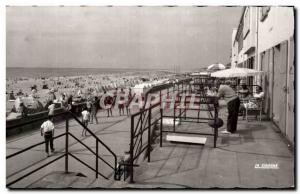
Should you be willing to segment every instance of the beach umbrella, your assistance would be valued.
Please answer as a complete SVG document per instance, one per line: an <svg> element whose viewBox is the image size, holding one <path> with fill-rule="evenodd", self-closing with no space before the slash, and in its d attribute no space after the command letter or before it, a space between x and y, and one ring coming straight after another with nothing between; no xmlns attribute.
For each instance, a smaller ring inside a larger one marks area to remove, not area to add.
<svg viewBox="0 0 300 194"><path fill-rule="evenodd" d="M207 70L211 70L209 71L216 70L224 70L226 68L225 65L224 65L220 63L216 63L218 64L213 64L208 66Z"/></svg>
<svg viewBox="0 0 300 194"><path fill-rule="evenodd" d="M244 68L230 68L232 69L228 69L217 71L211 74L211 77L226 78L242 77L246 77L253 76L261 75L265 72L252 69Z"/></svg>

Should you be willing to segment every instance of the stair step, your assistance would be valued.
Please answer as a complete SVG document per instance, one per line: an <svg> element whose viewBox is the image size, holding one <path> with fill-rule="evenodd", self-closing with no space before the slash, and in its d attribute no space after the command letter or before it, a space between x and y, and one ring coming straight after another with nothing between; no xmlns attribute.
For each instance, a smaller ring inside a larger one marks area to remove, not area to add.
<svg viewBox="0 0 300 194"><path fill-rule="evenodd" d="M201 144L205 144L207 139L207 138L202 136L196 135L186 135L180 134L168 133L166 136L166 140L169 141L179 142L186 143Z"/></svg>
<svg viewBox="0 0 300 194"><path fill-rule="evenodd" d="M174 119L172 118L163 118L163 125L168 126L173 126L174 124ZM175 119L175 126L179 125L179 119Z"/></svg>
<svg viewBox="0 0 300 194"><path fill-rule="evenodd" d="M51 189L64 188L110 188L116 181L112 179L108 180L102 178L98 178L98 179L81 176L80 175L79 173L71 172L66 174L66 173L59 171L58 173L57 171L55 172L50 173L38 181L28 186L27 188L47 188Z"/></svg>
<svg viewBox="0 0 300 194"><path fill-rule="evenodd" d="M77 175L76 177L77 173L69 173L67 174L63 172L58 171L54 171L45 176L39 180L28 186L28 188L66 188L75 181L76 181L78 177Z"/></svg>

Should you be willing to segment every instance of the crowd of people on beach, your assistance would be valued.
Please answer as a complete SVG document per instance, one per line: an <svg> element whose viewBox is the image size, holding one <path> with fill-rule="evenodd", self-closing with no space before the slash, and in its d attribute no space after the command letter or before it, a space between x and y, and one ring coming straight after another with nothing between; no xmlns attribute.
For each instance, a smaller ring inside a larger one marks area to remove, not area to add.
<svg viewBox="0 0 300 194"><path fill-rule="evenodd" d="M6 106L7 120L26 116L27 115L41 112L47 110L51 103L55 104L56 109L59 106L70 109L72 102L76 104L86 101L94 96L100 97L104 94L115 93L115 91L122 92L121 89L127 91L136 85L156 79L165 78L169 77L167 72L141 72L137 73L129 72L124 73L112 74L104 74L85 76L61 77L51 77L47 78L43 77L38 78L18 79L7 79L7 99ZM130 110L125 105L124 100L121 100L120 105L116 103L120 113L124 115L126 107L126 114L129 114ZM114 100L108 99L104 101L107 104L112 104ZM112 110L107 108L108 115L112 116ZM96 120L94 116L92 120Z"/></svg>
<svg viewBox="0 0 300 194"><path fill-rule="evenodd" d="M90 124L99 124L98 116L99 110L104 110L101 112L107 112L106 117L111 117L117 115L113 115L113 109L117 109L119 114L117 116L129 116L131 113L130 104L134 98L135 94L131 89L131 87L117 87L112 90L105 90L105 88L101 88L101 92L96 88L88 88L84 90L78 84L76 89L68 93L63 90L59 90L54 88L49 89L45 98L44 106L40 101L37 92L38 87L34 84L31 88L31 92L26 98L22 98L24 95L22 91L18 91L16 97L13 92L9 93L9 99L14 100L14 106L12 112L19 113L20 117L25 117L31 113L30 109L34 108L36 112L47 111L50 119L44 122L41 128L41 135L43 135L45 139L47 156L49 156L49 145L52 152L54 151L53 142L51 139L54 133L53 123L54 123L53 117L57 109L62 109L74 112L81 116L83 125L82 136L86 136L87 132L86 127ZM265 97L261 86L256 86L256 92L252 93L253 89L249 89L244 80L240 80L238 86L235 81L227 80L223 83L208 83L201 89L205 94L207 96L216 96L222 99L226 102L228 116L226 130L221 133L231 134L236 132L238 119L239 114L245 115L245 109L256 106L256 100ZM190 91L195 90L194 86L190 86ZM31 103L31 108L25 105Z"/></svg>
<svg viewBox="0 0 300 194"><path fill-rule="evenodd" d="M13 92L9 93L9 99L13 99L15 103L11 112L19 113L19 117L23 117L34 112L30 109L34 109L36 112L47 111L49 116L53 116L56 108L62 108L66 110L79 113L82 117L82 121L85 126L93 123L98 124L99 122L97 115L100 109L107 113L107 117L112 117L114 108L118 109L119 116L127 115L128 117L131 113L130 104L135 94L131 90L130 84L128 87L115 87L114 89L102 87L100 91L98 86L93 88L91 87L84 88L79 84L75 84L80 82L80 79L76 78L72 79L76 86L76 89L71 90L71 92L64 91L66 90L54 88L48 89L44 104L40 102L37 93L37 86L35 85L31 87L31 92L28 97L22 98L24 95L22 91L18 91L16 97ZM260 86L256 86L256 92L252 93L254 88L249 89L244 79L241 79L237 85L235 80L227 80L222 84L213 82L209 83L207 82L205 87L200 90L204 91L206 96L217 96L221 99L225 100L227 106L228 114L227 128L226 133L235 133L237 123L237 119L240 114L245 118L245 112L247 108L255 108L257 105L257 99L261 99L265 96ZM83 130L82 136L86 134ZM30 103L30 107L25 105ZM80 105L80 109L78 109L78 105Z"/></svg>

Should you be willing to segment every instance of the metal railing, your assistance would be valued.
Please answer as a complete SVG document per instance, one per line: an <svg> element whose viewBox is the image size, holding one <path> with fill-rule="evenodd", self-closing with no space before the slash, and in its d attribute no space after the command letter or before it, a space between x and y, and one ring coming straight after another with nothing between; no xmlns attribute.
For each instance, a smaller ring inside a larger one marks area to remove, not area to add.
<svg viewBox="0 0 300 194"><path fill-rule="evenodd" d="M130 177L130 182L133 183L133 168L138 166L137 162L140 156L145 152L148 162L150 162L151 144L152 143L151 138L153 137L154 131L153 127L156 125L160 125L160 131L162 131L162 124L163 118L161 113L162 109L161 110L162 95L166 95L168 99L171 93L178 92L176 99L184 90L183 85L179 85L185 82L183 81L179 83L172 83L159 86L151 88L145 95L145 100L143 108L138 112L131 115L130 148L129 154L130 154L129 160L122 165L126 166ZM146 107L148 96L148 94L151 94L159 92L159 101L153 104L148 107Z"/></svg>
<svg viewBox="0 0 300 194"><path fill-rule="evenodd" d="M137 166L136 162L143 152L144 153L146 150L148 161L149 163L150 161L151 143L151 127L153 130L153 126L162 121L160 115L159 118L155 118L154 111L154 109L160 107L160 103L155 103L157 104L152 105L148 108L141 111L132 115L131 118L131 130L130 135L131 133L130 144L130 158L129 163L126 164L130 167L130 182L133 183L133 166ZM159 112L157 112L156 115L159 115ZM136 121L137 118L137 123Z"/></svg>
<svg viewBox="0 0 300 194"><path fill-rule="evenodd" d="M213 134L209 133L194 133L175 131L175 123L177 119L181 122L195 122L193 120L197 119L196 123L200 123L199 119L200 120L205 120L205 123L213 119L215 122L218 117L218 98L206 96L202 94L197 94L193 93L194 96L199 99L198 105L202 104L206 105L206 108L200 110L203 111L207 111L209 116L206 118L199 117L200 108L195 109L187 107L191 103L190 99L191 95L186 93L190 91L192 84L184 81L180 83L171 84L167 84L150 90L149 93L154 92L159 92L159 102L153 104L147 108L143 107L140 111L132 115L131 116L131 130L129 158L124 164L127 168L128 173L130 177L130 182L133 183L134 167L138 166L138 160L142 153L146 153L147 161L150 162L151 156L151 133L154 129L151 128L155 125L159 125L159 130L160 148L162 145L162 137L164 132L181 133L190 134L205 135L209 135L214 137L214 147L216 147L216 142L218 134L218 129L216 126L213 130ZM162 106L163 102L170 103L170 94L176 92L175 101L175 105L173 109L172 115L165 115ZM173 118L173 131L163 130L163 118ZM185 113L189 110L194 110L198 111L198 117L188 117ZM182 99L184 97L184 107L181 107ZM162 100L162 95L166 95L166 99ZM157 109L159 111L154 111ZM147 101L147 95L146 98Z"/></svg>
<svg viewBox="0 0 300 194"><path fill-rule="evenodd" d="M65 158L65 173L69 173L69 156L70 156L91 170L95 172L95 176L97 179L99 175L106 179L110 178L99 172L99 159L103 162L113 171L115 180L117 179L116 175L117 167L117 157L115 153L103 142L88 128L77 118L75 114L69 111L56 114L52 117L65 116L65 133L61 134L57 136L53 137L53 139L57 139L65 136L65 152L61 155L43 165L38 167L6 184L6 188L16 183L32 174L36 172L57 161L62 158ZM95 156L95 167L93 167L88 164L80 159L69 151L69 137L71 137L81 144ZM69 120L70 118L74 119L81 126L95 139L96 150L94 151L69 131ZM6 156L6 160L11 159L23 153L32 149L45 143L45 141L43 141L27 147L21 150L10 155ZM113 157L113 164L111 164L102 158L99 154L99 146L102 145ZM7 127L7 129L11 129L36 122L44 121L50 117L44 117L40 118L34 120L11 126Z"/></svg>
<svg viewBox="0 0 300 194"><path fill-rule="evenodd" d="M199 95L194 95L196 103L194 101L194 104L198 106L195 108L188 107L191 102L190 99L191 95L183 95L178 98L180 99L175 101L175 104L172 115L164 115L164 113L162 109L161 110L161 118L169 118L173 119L173 131L165 130L160 131L160 147L162 147L162 133L166 132L187 134L200 135L214 136L214 148L216 147L216 143L218 135L218 128L216 127L213 128L213 133L191 132L176 131L176 120L180 123L185 122L204 123L208 123L208 121L212 120L216 123L217 118L218 120L218 97L214 97ZM199 112L198 113L196 117L188 116L186 114L188 110L195 111ZM208 116L206 117L200 117L200 112L202 111L203 112L207 112ZM201 108L201 104L202 105L206 106ZM185 99L182 101L181 97Z"/></svg>

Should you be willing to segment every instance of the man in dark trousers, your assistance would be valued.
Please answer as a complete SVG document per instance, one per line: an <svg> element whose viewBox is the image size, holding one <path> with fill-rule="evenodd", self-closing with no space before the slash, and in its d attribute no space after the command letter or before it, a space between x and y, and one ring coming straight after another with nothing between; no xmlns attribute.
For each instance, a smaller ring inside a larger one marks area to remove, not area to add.
<svg viewBox="0 0 300 194"><path fill-rule="evenodd" d="M45 142L45 150L48 158L50 156L49 153L49 144L50 142L50 146L51 152L54 152L55 148L54 150L53 142L54 130L54 125L49 116L48 120L45 121L41 126L41 136L44 136Z"/></svg>
<svg viewBox="0 0 300 194"><path fill-rule="evenodd" d="M228 133L226 134L235 133L237 129L238 114L239 112L240 100L238 96L231 86L230 87L231 82L226 80L225 85L220 85L220 87L218 91L218 97L224 98L227 104L228 112L227 126L227 130L226 130L221 133Z"/></svg>
<svg viewBox="0 0 300 194"><path fill-rule="evenodd" d="M95 96L92 102L91 109L91 123L93 123L94 118L97 125L98 123L97 115L98 109L99 101L97 96Z"/></svg>

